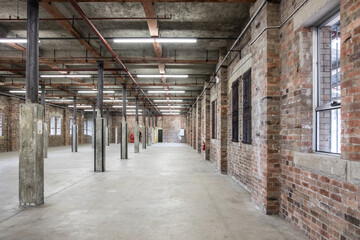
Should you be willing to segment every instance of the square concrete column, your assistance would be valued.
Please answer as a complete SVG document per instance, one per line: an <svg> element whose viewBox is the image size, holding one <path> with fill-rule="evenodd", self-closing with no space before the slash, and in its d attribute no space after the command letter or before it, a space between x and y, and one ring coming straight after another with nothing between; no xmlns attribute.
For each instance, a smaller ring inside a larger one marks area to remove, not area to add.
<svg viewBox="0 0 360 240"><path fill-rule="evenodd" d="M44 153L43 154L44 158L47 158L48 149L48 129L47 124L45 118L46 102L45 97L46 99L45 92L45 86L43 83L41 86L41 106L42 104L44 111L43 109L44 115L44 133L43 131L44 141L43 149Z"/></svg>
<svg viewBox="0 0 360 240"><path fill-rule="evenodd" d="M36 206L44 203L44 161L43 157L44 151L43 152L44 138L43 133L44 127L43 126L44 121L43 106L35 103L20 104L20 145L19 168L19 204L23 206Z"/></svg>
<svg viewBox="0 0 360 240"><path fill-rule="evenodd" d="M73 124L72 129L72 143L71 148L72 152L77 152L78 150L78 126L77 124Z"/></svg>
<svg viewBox="0 0 360 240"><path fill-rule="evenodd" d="M143 112L143 118L142 133L142 149L146 149L147 141L147 133L146 120L145 109L146 111L145 105L144 103Z"/></svg>
<svg viewBox="0 0 360 240"><path fill-rule="evenodd" d="M43 154L45 159L46 158L48 157L48 134L49 134L48 130L49 132L48 128L48 124L44 119L44 133L43 131L44 137L44 147L43 145L44 152Z"/></svg>
<svg viewBox="0 0 360 240"><path fill-rule="evenodd" d="M128 145L127 126L127 122L123 119L122 123L121 136L122 137L121 142L121 159L128 159Z"/></svg>
<svg viewBox="0 0 360 240"><path fill-rule="evenodd" d="M44 152L43 148L44 144L44 107L38 103L39 69L39 49L38 45L39 37L39 0L27 0L27 38L26 61L26 103L20 105L20 144L19 167L19 204L23 206L36 206L44 203L44 160L43 158Z"/></svg>
<svg viewBox="0 0 360 240"><path fill-rule="evenodd" d="M127 131L126 112L126 84L123 84L122 95L123 106L122 113L122 119L121 138L121 159L128 159L128 135Z"/></svg>
<svg viewBox="0 0 360 240"><path fill-rule="evenodd" d="M115 144L119 144L119 142L118 139L119 141L118 136L118 130L119 130L117 126L115 129Z"/></svg>
<svg viewBox="0 0 360 240"><path fill-rule="evenodd" d="M94 103L93 107L93 111L92 124L92 148L94 148L95 144L95 126L96 112L96 108Z"/></svg>
<svg viewBox="0 0 360 240"><path fill-rule="evenodd" d="M94 130L95 134L94 158L94 171L97 172L105 172L106 158L105 140L106 142L105 133L106 120L103 117L103 83L104 65L103 61L98 61L98 79L97 86L98 90L97 101L97 117L94 124L95 128Z"/></svg>
<svg viewBox="0 0 360 240"><path fill-rule="evenodd" d="M136 97L136 111L135 118L134 135L134 151L135 153L139 153L140 152L139 147L139 104L138 97Z"/></svg>
<svg viewBox="0 0 360 240"><path fill-rule="evenodd" d="M148 146L151 146L152 130L151 125L150 121L151 123L151 115L150 117L151 113L149 108L148 115L148 138L147 140Z"/></svg>
<svg viewBox="0 0 360 240"><path fill-rule="evenodd" d="M95 140L96 138L94 150L95 151L94 156L95 154L95 167L94 171L97 172L104 172L105 170L106 158L105 139L105 119L101 117L99 113L95 121Z"/></svg>

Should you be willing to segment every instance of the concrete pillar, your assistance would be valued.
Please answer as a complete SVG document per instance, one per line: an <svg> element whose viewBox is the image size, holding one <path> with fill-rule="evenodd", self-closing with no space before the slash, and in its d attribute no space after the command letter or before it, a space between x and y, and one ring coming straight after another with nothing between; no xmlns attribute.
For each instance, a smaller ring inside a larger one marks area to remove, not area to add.
<svg viewBox="0 0 360 240"><path fill-rule="evenodd" d="M20 105L20 144L19 167L19 204L22 206L36 206L44 203L44 161L43 157L44 153L43 147L44 143L44 137L43 133L44 127L44 108L38 102L39 54L38 39L39 29L39 0L28 0L27 5L27 32L26 75L26 103Z"/></svg>
<svg viewBox="0 0 360 240"><path fill-rule="evenodd" d="M43 83L41 86L41 105L43 106L44 112L44 133L43 131L44 138L44 142L43 149L44 153L43 154L44 158L47 158L48 148L48 128L45 116L46 104L46 100L45 102L46 97L45 92L45 86Z"/></svg>
<svg viewBox="0 0 360 240"><path fill-rule="evenodd" d="M145 110L146 111L145 105L144 103L143 112L143 125L142 130L143 128L142 133L142 149L146 149L147 142L146 138L147 140L147 135L146 120Z"/></svg>
<svg viewBox="0 0 360 240"><path fill-rule="evenodd" d="M135 135L134 138L134 151L135 153L139 153L140 152L139 149L139 113L138 115L139 109L139 104L138 97L136 97L136 109L135 118L134 135Z"/></svg>
<svg viewBox="0 0 360 240"><path fill-rule="evenodd" d="M95 128L94 130L95 134L94 158L94 171L97 172L104 172L105 170L106 161L105 138L105 120L103 117L103 77L104 65L103 61L98 61L98 83L97 108L97 117L94 124Z"/></svg>
<svg viewBox="0 0 360 240"><path fill-rule="evenodd" d="M118 136L118 127L116 127L115 130L115 144L119 144L119 142L118 139L119 141Z"/></svg>
<svg viewBox="0 0 360 240"><path fill-rule="evenodd" d="M93 111L92 124L92 148L94 148L95 144L95 126L96 112L96 108L94 103L93 107Z"/></svg>
<svg viewBox="0 0 360 240"><path fill-rule="evenodd" d="M126 84L123 84L122 98L123 102L122 120L121 139L121 159L128 159L128 142L127 131L126 112Z"/></svg>
<svg viewBox="0 0 360 240"><path fill-rule="evenodd" d="M109 115L109 109L107 109L106 123L105 127L106 125L106 146L110 146L110 130Z"/></svg>
<svg viewBox="0 0 360 240"><path fill-rule="evenodd" d="M149 108L148 113L148 137L147 142L148 140L148 146L151 146L151 136L152 138L151 134L152 136L151 120L151 112Z"/></svg>
<svg viewBox="0 0 360 240"><path fill-rule="evenodd" d="M152 128L152 136L151 141L153 145L155 141L155 128L154 117L153 112L151 116L152 124L151 122Z"/></svg>
<svg viewBox="0 0 360 240"><path fill-rule="evenodd" d="M72 138L71 151L73 152L77 152L78 150L78 133L77 116L77 107L76 96L74 96L74 103L73 116L74 122L73 120L72 133Z"/></svg>

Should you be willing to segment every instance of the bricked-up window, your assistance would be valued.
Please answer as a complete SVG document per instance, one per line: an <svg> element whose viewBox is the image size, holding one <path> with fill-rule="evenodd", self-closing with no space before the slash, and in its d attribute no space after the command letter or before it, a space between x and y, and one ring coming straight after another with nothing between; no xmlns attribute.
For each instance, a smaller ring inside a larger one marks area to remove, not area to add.
<svg viewBox="0 0 360 240"><path fill-rule="evenodd" d="M87 135L88 133L88 123L86 119L84 121L84 135Z"/></svg>
<svg viewBox="0 0 360 240"><path fill-rule="evenodd" d="M341 91L340 86L340 48L341 44L340 27L340 15L336 14L328 20L317 29L317 37L318 41L317 45L318 59L318 67L317 72L318 76L317 81L317 95L315 112L316 116L316 151L334 153L339 154L341 145L340 141L341 127L341 113L340 109L341 105L340 95Z"/></svg>
<svg viewBox="0 0 360 240"><path fill-rule="evenodd" d="M50 135L55 135L55 116L51 116L50 123Z"/></svg>
<svg viewBox="0 0 360 240"><path fill-rule="evenodd" d="M252 121L251 114L251 108L252 110L251 103L251 70L248 70L243 76L243 125L242 123L243 131L242 142L246 144L251 144L252 141L251 136L251 119Z"/></svg>
<svg viewBox="0 0 360 240"><path fill-rule="evenodd" d="M239 129L239 96L238 92L239 82L237 79L232 85L232 141L237 142L238 142Z"/></svg>
<svg viewBox="0 0 360 240"><path fill-rule="evenodd" d="M217 118L216 109L216 100L214 100L211 105L211 117L212 123L211 121L212 137L214 139L216 139L216 134L217 136L216 132L217 130L216 123L216 116Z"/></svg>
<svg viewBox="0 0 360 240"><path fill-rule="evenodd" d="M56 135L61 135L61 117L57 117L56 120Z"/></svg>
<svg viewBox="0 0 360 240"><path fill-rule="evenodd" d="M3 136L3 128L2 117L3 113L1 109L0 110L0 136Z"/></svg>

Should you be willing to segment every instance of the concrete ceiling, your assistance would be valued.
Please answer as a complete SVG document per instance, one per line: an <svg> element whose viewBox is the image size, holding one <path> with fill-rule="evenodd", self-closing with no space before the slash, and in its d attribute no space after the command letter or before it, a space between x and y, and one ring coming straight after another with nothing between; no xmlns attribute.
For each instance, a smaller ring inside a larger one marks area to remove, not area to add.
<svg viewBox="0 0 360 240"><path fill-rule="evenodd" d="M231 44L238 35L248 19L248 14L251 0L232 2L201 2L191 1L185 2L167 1L155 2L152 7L157 17L156 23L159 37L186 37L199 38L196 44L171 44L163 43L161 57L156 54L153 44L119 44L113 42L113 38L136 37L150 37L149 25L146 19L108 20L99 21L93 20L94 25L107 40L111 46L133 75L140 74L159 74L159 69L163 66L167 74L188 74L190 78L178 79L137 79L145 93L149 90L185 90L186 94L149 95L150 99L183 99L185 103L192 104L203 88L204 83L213 74L219 55L219 50ZM40 21L40 69L52 69L56 68L65 69L96 69L96 57L101 56L107 64L107 68L120 68L112 61L110 52L103 46L83 20L67 21L71 27L77 32L76 36L56 20L48 21ZM25 66L25 55L26 43L19 46L0 44L0 92L7 92L11 89L18 89L25 86L24 70ZM114 1L105 2L79 2L80 6L87 16L93 18L109 18L113 17L140 18L147 17L141 1L127 2ZM92 78L81 81L74 79L40 79L46 85L47 98L67 97L71 98L78 89L91 89L96 87L96 71L72 71L73 74L93 74ZM0 18L26 18L26 1L14 1L0 0ZM51 13L47 7L40 7L40 18L54 18L54 11L67 18L80 17L70 3L58 1L50 3ZM0 20L0 37L26 37L26 21L8 21ZM115 94L104 97L120 98L121 94L121 81L115 77L120 75L131 88L131 81L122 71L105 71L105 86L116 90ZM78 102L83 103L89 103L96 100L96 96L81 96ZM131 104L137 92L133 91L129 95ZM79 38L87 41L87 48L91 50L87 52L84 43L80 43ZM53 71L41 71L40 74L59 74Z"/></svg>

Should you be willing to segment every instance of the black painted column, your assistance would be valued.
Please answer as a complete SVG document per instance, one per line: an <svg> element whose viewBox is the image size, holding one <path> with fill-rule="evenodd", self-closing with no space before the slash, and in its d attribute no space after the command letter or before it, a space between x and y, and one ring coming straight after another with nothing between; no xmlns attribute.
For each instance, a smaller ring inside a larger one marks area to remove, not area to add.
<svg viewBox="0 0 360 240"><path fill-rule="evenodd" d="M142 133L142 149L146 149L147 143L147 135L146 118L146 106L144 102L143 111L142 113L143 115Z"/></svg>

